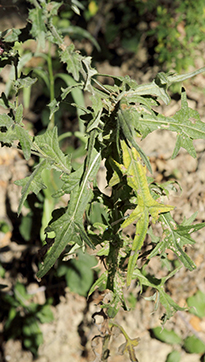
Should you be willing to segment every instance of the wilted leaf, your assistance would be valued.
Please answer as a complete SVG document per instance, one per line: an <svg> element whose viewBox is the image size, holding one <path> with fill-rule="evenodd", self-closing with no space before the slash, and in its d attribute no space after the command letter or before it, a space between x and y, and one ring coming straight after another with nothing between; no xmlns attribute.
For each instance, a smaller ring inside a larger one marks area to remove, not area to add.
<svg viewBox="0 0 205 362"><path fill-rule="evenodd" d="M136 347L141 339L137 338L131 339L125 331L123 327L120 325L116 323L111 322L110 324L111 326L116 328L117 327L123 335L125 337L126 341L125 343L121 344L119 348L118 349L119 354L123 355L126 351L129 355L130 361L133 362L138 362L138 360L135 355L134 347Z"/></svg>

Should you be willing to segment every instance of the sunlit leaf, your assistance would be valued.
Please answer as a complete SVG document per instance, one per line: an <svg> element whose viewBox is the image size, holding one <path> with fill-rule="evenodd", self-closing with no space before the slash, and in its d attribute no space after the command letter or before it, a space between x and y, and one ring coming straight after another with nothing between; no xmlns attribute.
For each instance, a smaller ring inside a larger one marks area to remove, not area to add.
<svg viewBox="0 0 205 362"><path fill-rule="evenodd" d="M96 175L99 168L101 159L100 157L100 153L94 151L91 158L89 168L85 172L81 184L76 186L71 192L70 199L67 210L62 216L53 222L51 222L49 226L48 231L54 231L56 236L53 244L49 250L41 267L37 275L38 278L42 278L49 270L54 264L56 260L60 255L63 251L67 244L74 241L74 242L82 246L82 241L86 242L90 247L94 248L92 243L88 236L85 238L83 223L83 215L87 205L90 201L93 195L90 183Z"/></svg>
<svg viewBox="0 0 205 362"><path fill-rule="evenodd" d="M167 205L162 204L153 199L150 193L149 187L147 182L146 173L146 166L143 166L140 155L135 148L130 149L123 140L121 144L123 155L123 163L121 165L114 161L115 163L121 171L123 175L126 175L128 185L135 191L137 198L138 205L128 218L124 221L121 227L124 228L131 224L131 223L136 222L136 232L132 247L132 251L129 260L128 267L127 284L129 285L131 281L133 272L137 259L139 251L143 243L148 229L149 219L149 215L153 216L151 221L156 222L158 218L160 213L165 213L173 209L174 207Z"/></svg>
<svg viewBox="0 0 205 362"><path fill-rule="evenodd" d="M73 44L71 44L71 45L60 51L60 57L62 62L65 63L66 63L68 73L72 73L73 76L76 81L79 81L79 74L82 68L81 59L82 61L82 56L77 52L76 52Z"/></svg>

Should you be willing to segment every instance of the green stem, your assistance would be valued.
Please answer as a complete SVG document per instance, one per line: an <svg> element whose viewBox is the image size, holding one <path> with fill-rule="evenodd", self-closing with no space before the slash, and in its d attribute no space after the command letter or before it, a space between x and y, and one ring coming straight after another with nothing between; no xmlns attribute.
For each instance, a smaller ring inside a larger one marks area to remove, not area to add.
<svg viewBox="0 0 205 362"><path fill-rule="evenodd" d="M49 51L47 59L48 69L49 76L50 92L50 102L52 102L55 98L54 80L53 71L52 63L51 50L51 42L49 42ZM55 125L55 115L53 114L51 118L50 122L48 126L48 129L53 129Z"/></svg>

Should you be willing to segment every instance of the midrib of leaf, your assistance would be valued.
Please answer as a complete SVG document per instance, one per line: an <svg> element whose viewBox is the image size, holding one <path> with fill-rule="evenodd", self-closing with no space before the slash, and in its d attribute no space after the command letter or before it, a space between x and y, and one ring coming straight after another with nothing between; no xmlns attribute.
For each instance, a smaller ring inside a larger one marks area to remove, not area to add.
<svg viewBox="0 0 205 362"><path fill-rule="evenodd" d="M175 127L181 128L181 131L189 137L191 136L185 132L184 129L185 128L195 131L200 132L201 137L200 138L205 138L205 130L199 129L193 126L187 124L186 122L182 123L177 122L173 122L170 120L175 118L174 117L166 119L161 121L162 120L151 118L153 119L143 117L139 119L140 122L149 123L156 123L156 129L159 125L160 124L162 129L163 129L163 125L165 126L164 128L166 129L170 128L170 125ZM200 124L203 125L203 123ZM197 137L199 138L199 136ZM205 125L204 126L205 128ZM177 130L176 131L177 133Z"/></svg>
<svg viewBox="0 0 205 362"><path fill-rule="evenodd" d="M166 218L162 213L160 216L163 220L165 224L166 224L169 231L172 236L173 239L175 239L174 233L168 222Z"/></svg>
<svg viewBox="0 0 205 362"><path fill-rule="evenodd" d="M90 168L88 169L85 176L83 180L82 187L81 187L79 196L74 210L73 215L71 219L74 221L75 217L76 214L79 207L79 206L81 199L82 196L85 188L89 182L89 177L91 173L91 171L92 171L95 164L100 157L100 153L97 153L92 163L91 164Z"/></svg>
<svg viewBox="0 0 205 362"><path fill-rule="evenodd" d="M56 260L69 242L72 240L76 233L75 227L78 226L78 232L83 222L83 214L88 202L89 202L92 194L91 190L86 190L86 187L89 187L89 183L91 178L95 176L92 172L98 171L95 168L99 161L100 157L100 153L94 154L95 150L92 150L93 156L94 158L86 172L81 185L79 186L77 185L72 191L69 204L66 213L49 225L50 230L54 231L56 235L54 243L51 247L47 254L45 258L44 263L37 274L37 278L42 278L49 270L54 264ZM92 247L92 242L88 245ZM80 242L80 235L78 239ZM88 243L86 239L84 241ZM81 239L82 237L82 231L81 234ZM86 191L90 191L89 193Z"/></svg>
<svg viewBox="0 0 205 362"><path fill-rule="evenodd" d="M187 268L190 270L192 270L196 268L196 266L195 264L182 248L180 244L178 242L175 233L179 236L180 240L181 239L181 235L178 232L178 230L171 227L169 222L166 217L166 214L162 214L161 217L167 226L170 233L172 237L173 244L168 246L176 255L181 261L185 266ZM188 244L188 241L190 240L187 240L186 244ZM180 256L179 254L180 252ZM186 238L186 235L185 236Z"/></svg>

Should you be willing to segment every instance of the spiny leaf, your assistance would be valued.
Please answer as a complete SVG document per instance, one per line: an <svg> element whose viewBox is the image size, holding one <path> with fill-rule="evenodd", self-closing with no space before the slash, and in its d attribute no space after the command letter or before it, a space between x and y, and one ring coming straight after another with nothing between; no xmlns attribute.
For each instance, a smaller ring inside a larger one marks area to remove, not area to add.
<svg viewBox="0 0 205 362"><path fill-rule="evenodd" d="M83 165L77 169L77 170L70 173L69 175L65 173L62 175L61 180L62 181L64 182L62 187L51 196L53 197L60 197L64 195L65 194L70 194L70 193L74 187L75 187L79 184L83 174Z"/></svg>
<svg viewBox="0 0 205 362"><path fill-rule="evenodd" d="M173 219L169 213L162 214L160 218L164 232L164 238L161 244L161 250L165 250L165 248L171 249L181 261L184 265L184 266L190 270L197 268L195 264L185 252L183 249L185 244L194 244L195 242L190 235L192 232L197 231L204 227L205 223L201 223L194 225L178 225ZM151 253L150 257L153 255ZM153 251L152 253L154 253L154 249Z"/></svg>
<svg viewBox="0 0 205 362"><path fill-rule="evenodd" d="M39 271L36 276L41 279L50 269L54 264L56 260L60 255L63 251L66 245L72 242L82 245L82 240L84 240L90 247L95 248L87 235L85 237L85 233L83 225L83 218L84 212L88 204L92 198L93 194L90 183L96 175L99 168L101 159L100 155L97 151L93 150L89 166L85 171L83 179L80 185L78 185L71 191L70 199L66 213L56 220L49 225L48 231L54 231L56 236L53 244L47 254L45 258L44 262L41 266Z"/></svg>
<svg viewBox="0 0 205 362"><path fill-rule="evenodd" d="M170 85L174 83L181 82L192 77L205 71L205 67L193 72L181 75L168 75L162 72L158 74L157 75L155 79L150 84L146 84L137 86L135 90L133 91L133 95L148 95L152 94L162 99L163 102L167 105L168 105L170 101L170 97L168 93L167 94L167 89Z"/></svg>
<svg viewBox="0 0 205 362"><path fill-rule="evenodd" d="M91 82L92 76L98 73L97 72L94 68L91 67L91 62L92 58L90 57L85 57L82 59L82 63L85 65L87 73L86 71L85 74L85 79L86 81L84 89L86 92L86 90L88 91L92 91Z"/></svg>
<svg viewBox="0 0 205 362"><path fill-rule="evenodd" d="M144 139L150 132L159 129L166 129L173 132L177 132L177 138L175 148L173 152L172 158L176 157L181 147L185 148L189 152L192 157L196 157L196 152L193 145L193 139L205 139L205 124L200 119L198 112L188 107L188 105L185 91L183 88L181 98L181 108L174 116L170 117L166 117L160 114L156 115L152 112L145 111L139 110L139 107L134 106L130 107L129 111L131 115L133 123L135 127L141 134Z"/></svg>
<svg viewBox="0 0 205 362"><path fill-rule="evenodd" d="M57 130L57 128L55 127L51 130L46 131L43 135L40 135L36 137L35 138L34 146L41 156L45 157L52 165L52 167L53 167L66 173L69 174L71 170L71 157L67 155L64 154L61 150L59 146Z"/></svg>
<svg viewBox="0 0 205 362"><path fill-rule="evenodd" d="M44 169L48 167L47 161L43 159L38 165L30 176L20 180L15 181L14 183L19 186L23 186L22 187L21 195L22 194L19 204L18 210L18 214L20 214L23 205L27 197L30 192L34 192L37 195L40 191L41 190L46 188L46 187L41 177L41 173Z"/></svg>
<svg viewBox="0 0 205 362"><path fill-rule="evenodd" d="M45 25L47 20L45 11L40 6L33 9L29 10L29 19L31 22L32 26L31 31L32 36L33 34L34 39L38 39L38 48L46 49L45 48L45 43L46 29L46 25Z"/></svg>
<svg viewBox="0 0 205 362"><path fill-rule="evenodd" d="M117 114L118 118L118 121L123 132L125 139L127 139L130 143L138 152L145 163L151 174L152 172L152 171L150 163L147 157L143 151L136 142L135 139L135 135L136 133L134 128L131 122L130 123L129 115L126 111L127 104L126 100L124 100L122 99L120 107Z"/></svg>
<svg viewBox="0 0 205 362"><path fill-rule="evenodd" d="M161 304L165 307L166 311L166 314L164 318L164 322L168 319L173 315L173 311L181 310L181 311L185 309L177 305L169 295L165 292L164 287L165 282L175 274L178 272L181 267L182 266L180 266L167 275L169 276L160 279L154 278L153 277L149 279L149 278L142 273L140 269L135 269L132 276L133 279L136 278L138 279L141 286L147 286L156 289L159 293L159 297Z"/></svg>
<svg viewBox="0 0 205 362"><path fill-rule="evenodd" d="M108 272L106 270L97 280L92 286L89 291L88 296L89 297L95 290L97 288L101 291L106 289L107 280L108 276Z"/></svg>
<svg viewBox="0 0 205 362"><path fill-rule="evenodd" d="M16 134L17 138L21 144L22 150L24 154L25 159L28 160L30 158L31 152L31 144L32 146L31 138L29 134L25 129L18 125L16 125L14 129L14 131Z"/></svg>
<svg viewBox="0 0 205 362"><path fill-rule="evenodd" d="M203 67L195 71L180 75L176 74L172 75L167 75L167 79L166 81L168 85L170 85L174 83L181 82L188 79L193 77L203 72L205 72L205 67ZM158 73L161 74L166 75L163 73Z"/></svg>
<svg viewBox="0 0 205 362"><path fill-rule="evenodd" d="M133 271L135 266L139 251L143 243L148 229L149 219L149 213L152 217L153 222L156 222L158 218L160 213L164 213L169 211L173 209L173 206L165 205L158 202L152 198L147 181L146 174L146 166L143 166L140 155L134 147L131 149L126 145L125 141L121 141L121 145L123 154L123 164L119 164L115 161L114 161L123 174L127 176L127 182L130 187L134 190L137 196L138 204L134 211L131 214L123 223L120 227L124 228L134 222L137 222L136 228L136 232L134 240L132 246L132 251L129 259L127 277L127 284L129 285L131 281Z"/></svg>
<svg viewBox="0 0 205 362"><path fill-rule="evenodd" d="M81 64L82 57L76 50L75 52L75 48L73 44L70 45L70 46L63 48L60 52L60 57L62 62L67 64L67 69L68 73L72 73L73 76L76 81L79 81L79 74L82 69L82 62Z"/></svg>
<svg viewBox="0 0 205 362"><path fill-rule="evenodd" d="M16 89L18 90L23 88L27 88L33 85L37 80L37 78L32 78L28 76L20 78L15 81L14 82L13 84L15 88Z"/></svg>
<svg viewBox="0 0 205 362"><path fill-rule="evenodd" d="M21 125L21 119L20 121L21 113L20 114L21 110L17 112L17 120L20 122L16 124L12 118L5 114L0 116L0 126L6 126L8 131L4 132L0 132L0 141L6 143L13 143L14 140L19 140L20 144L21 144L22 150L27 161L30 157L31 153L31 144L32 146L31 138L27 130L24 129Z"/></svg>
<svg viewBox="0 0 205 362"><path fill-rule="evenodd" d="M14 121L9 115L5 114L1 114L0 117L0 126L4 126L8 128L15 123L14 122Z"/></svg>

